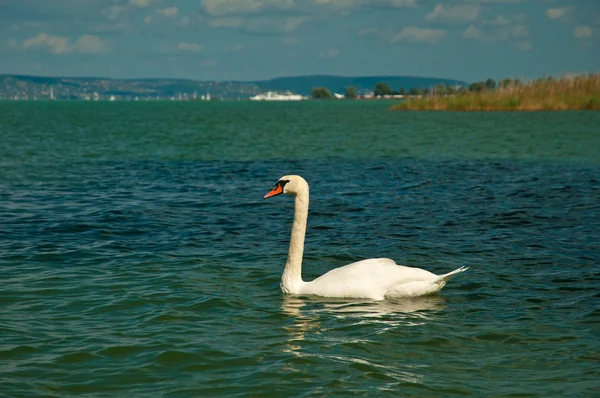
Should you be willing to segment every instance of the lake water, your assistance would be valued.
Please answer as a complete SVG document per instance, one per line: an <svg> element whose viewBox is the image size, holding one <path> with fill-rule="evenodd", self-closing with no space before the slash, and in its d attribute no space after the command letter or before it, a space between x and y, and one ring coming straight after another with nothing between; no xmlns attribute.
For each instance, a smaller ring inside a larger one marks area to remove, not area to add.
<svg viewBox="0 0 600 398"><path fill-rule="evenodd" d="M296 103L213 102L209 103L0 103L0 397L45 396L228 396L310 397L315 396L600 396L600 112L474 113L389 112L386 102L310 102ZM464 265L472 268L451 280L439 294L425 298L379 302L284 297L278 286L286 256L293 210L291 198L262 199L281 175L302 174L311 186L311 202L303 272L307 281L335 267L369 257L390 257L401 263L443 273Z"/></svg>

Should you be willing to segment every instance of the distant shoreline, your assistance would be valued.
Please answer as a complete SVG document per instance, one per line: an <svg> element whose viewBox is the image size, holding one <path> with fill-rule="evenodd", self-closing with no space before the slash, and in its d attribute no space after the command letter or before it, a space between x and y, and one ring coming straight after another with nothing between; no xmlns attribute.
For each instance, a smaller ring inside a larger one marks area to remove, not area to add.
<svg viewBox="0 0 600 398"><path fill-rule="evenodd" d="M442 84L453 86L467 87L469 83L453 79L405 76L350 76L310 75L286 77L257 81L215 81L164 78L154 79L124 79L69 77L56 77L9 75L0 73L0 99L15 100L35 100L50 99L60 100L109 101L113 98L117 101L146 101L165 100L183 101L200 100L204 98L233 100L249 98L268 91L277 92L290 92L304 96L310 96L314 87L325 87L332 93L343 93L350 87L354 87L359 95L370 93L377 84L386 83L391 89L426 87Z"/></svg>
<svg viewBox="0 0 600 398"><path fill-rule="evenodd" d="M470 90L450 95L440 94L434 91L420 98L412 98L391 107L392 110L451 111L550 111L567 110L600 110L600 73L584 76L566 76L560 79L546 78L537 80L523 84L518 80L504 79L498 87L486 87L483 82L478 86L471 86Z"/></svg>

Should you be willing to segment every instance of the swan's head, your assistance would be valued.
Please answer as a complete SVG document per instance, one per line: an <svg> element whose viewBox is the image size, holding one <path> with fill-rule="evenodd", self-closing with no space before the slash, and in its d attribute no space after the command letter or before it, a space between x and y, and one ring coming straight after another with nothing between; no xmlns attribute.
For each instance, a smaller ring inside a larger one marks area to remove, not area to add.
<svg viewBox="0 0 600 398"><path fill-rule="evenodd" d="M264 196L264 199L282 194L290 195L295 196L299 194L303 194L308 193L308 185L306 181L300 176L296 175L288 175L280 178L277 182L272 190Z"/></svg>

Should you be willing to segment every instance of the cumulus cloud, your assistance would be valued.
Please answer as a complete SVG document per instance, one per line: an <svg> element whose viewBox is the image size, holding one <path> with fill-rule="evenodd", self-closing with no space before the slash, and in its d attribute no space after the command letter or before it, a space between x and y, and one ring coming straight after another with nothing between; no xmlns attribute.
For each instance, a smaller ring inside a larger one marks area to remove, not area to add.
<svg viewBox="0 0 600 398"><path fill-rule="evenodd" d="M340 52L340 51L336 49L331 49L333 50L328 50L320 53L317 55L319 59L320 58L335 58L339 56Z"/></svg>
<svg viewBox="0 0 600 398"><path fill-rule="evenodd" d="M217 18L209 22L210 27L221 28L237 28L242 26L244 22L244 19L240 17L227 17L223 18Z"/></svg>
<svg viewBox="0 0 600 398"><path fill-rule="evenodd" d="M68 37L55 35L51 35L44 33L40 33L40 34L24 41L22 47L25 50L29 49L40 48L45 49L50 52L56 54L83 53L91 54L106 53L110 50L108 44L96 36L90 35L84 35L79 37L72 45Z"/></svg>
<svg viewBox="0 0 600 398"><path fill-rule="evenodd" d="M485 4L500 3L519 3L524 1L526 0L467 0L465 1L469 1L473 3L481 3Z"/></svg>
<svg viewBox="0 0 600 398"><path fill-rule="evenodd" d="M483 36L483 32L479 29L474 26L475 25L471 25L462 33L461 37L467 39L481 39Z"/></svg>
<svg viewBox="0 0 600 398"><path fill-rule="evenodd" d="M178 7L166 7L168 8L160 9L156 9L155 12L162 15L167 18L174 17L176 17L178 14Z"/></svg>
<svg viewBox="0 0 600 398"><path fill-rule="evenodd" d="M478 19L480 10L479 6L466 4L451 6L445 6L442 4L437 4L432 12L426 15L426 19L430 21L436 20L453 22L474 21Z"/></svg>
<svg viewBox="0 0 600 398"><path fill-rule="evenodd" d="M416 7L416 5L417 5L415 0L391 0L391 6L399 8L402 7Z"/></svg>
<svg viewBox="0 0 600 398"><path fill-rule="evenodd" d="M188 42L179 42L177 45L177 49L182 52L194 53L198 53L202 51L202 46L196 43Z"/></svg>
<svg viewBox="0 0 600 398"><path fill-rule="evenodd" d="M513 26L510 33L512 37L519 38L525 38L529 37L529 32L526 26L521 24Z"/></svg>
<svg viewBox="0 0 600 398"><path fill-rule="evenodd" d="M296 37L287 37L282 40L282 44L288 46L293 46L301 44L301 40L300 40Z"/></svg>
<svg viewBox="0 0 600 398"><path fill-rule="evenodd" d="M545 15L550 19L558 19L563 17L569 12L569 8L550 8L545 11Z"/></svg>
<svg viewBox="0 0 600 398"><path fill-rule="evenodd" d="M102 13L108 20L112 22L116 21L125 13L126 9L126 7L120 6L110 6L103 9Z"/></svg>
<svg viewBox="0 0 600 398"><path fill-rule="evenodd" d="M419 42L433 44L445 37L446 33L444 30L436 29L424 29L416 27L405 27L402 31L392 38L391 43L404 41L409 42Z"/></svg>
<svg viewBox="0 0 600 398"><path fill-rule="evenodd" d="M255 13L264 9L272 8L281 9L291 9L294 5L294 0L202 0L202 7L206 13L212 16L223 16L233 14L248 14Z"/></svg>
<svg viewBox="0 0 600 398"><path fill-rule="evenodd" d="M376 35L380 32L378 28L367 28L359 30L358 35L362 37L363 36Z"/></svg>
<svg viewBox="0 0 600 398"><path fill-rule="evenodd" d="M315 0L316 5L317 4L326 4L335 6L339 7L343 7L356 6L361 4L363 2L360 0Z"/></svg>
<svg viewBox="0 0 600 398"><path fill-rule="evenodd" d="M305 22L305 18L301 17L297 17L279 18L275 19L271 18L253 18L231 17L225 17L223 18L216 18L210 21L209 22L209 26L217 28L236 28L249 33L290 33L295 31Z"/></svg>
<svg viewBox="0 0 600 398"><path fill-rule="evenodd" d="M417 4L417 0L314 0L314 4L329 5L341 8L343 7L368 6L376 5L385 6L390 6L395 8L408 7L415 7Z"/></svg>
<svg viewBox="0 0 600 398"><path fill-rule="evenodd" d="M130 0L130 4L134 6L143 8L148 7L151 5L152 1L150 0Z"/></svg>
<svg viewBox="0 0 600 398"><path fill-rule="evenodd" d="M510 39L518 40L522 44L517 45L522 49L531 45L527 39L530 37L528 28L519 17L515 23L510 21L500 14L494 20L482 21L476 24L471 24L462 32L461 37L464 39L478 40L484 42L493 42L504 41Z"/></svg>
<svg viewBox="0 0 600 398"><path fill-rule="evenodd" d="M203 0L202 5L205 11L212 16L220 16L230 14L256 12L260 10L264 5L261 0Z"/></svg>
<svg viewBox="0 0 600 398"><path fill-rule="evenodd" d="M155 9L153 14L147 15L144 20L147 25L163 18L174 19L178 17L179 11L178 7L166 7L168 8ZM177 20L176 24L179 26L188 26L190 22L189 17L183 16Z"/></svg>
<svg viewBox="0 0 600 398"><path fill-rule="evenodd" d="M99 37L91 35L83 35L75 41L72 47L73 52L79 53L96 54L100 54L109 52L109 47L106 42L100 39Z"/></svg>
<svg viewBox="0 0 600 398"><path fill-rule="evenodd" d="M591 37L593 32L592 28L588 26L582 25L584 26L578 26L574 28L573 32L573 36L578 39L583 39Z"/></svg>
<svg viewBox="0 0 600 398"><path fill-rule="evenodd" d="M515 47L520 51L527 51L532 49L533 45L530 41L522 41L515 43Z"/></svg>
<svg viewBox="0 0 600 398"><path fill-rule="evenodd" d="M36 48L46 48L51 52L57 54L63 54L72 52L71 47L69 43L69 39L66 37L54 35L49 35L45 33L40 33L39 35L31 38L27 40L23 43L23 49Z"/></svg>

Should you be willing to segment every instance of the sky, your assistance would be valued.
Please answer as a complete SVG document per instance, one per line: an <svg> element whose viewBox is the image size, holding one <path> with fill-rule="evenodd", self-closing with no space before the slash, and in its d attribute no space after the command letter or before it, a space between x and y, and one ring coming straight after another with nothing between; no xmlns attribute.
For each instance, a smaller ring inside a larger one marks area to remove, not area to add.
<svg viewBox="0 0 600 398"><path fill-rule="evenodd" d="M600 71L600 0L197 0L0 0L0 72L49 76L86 76L120 78L138 78L153 77L251 81L287 76L322 74L353 76L399 75L452 78L471 82L488 78L499 79L509 77L527 79L571 73L591 73Z"/></svg>

